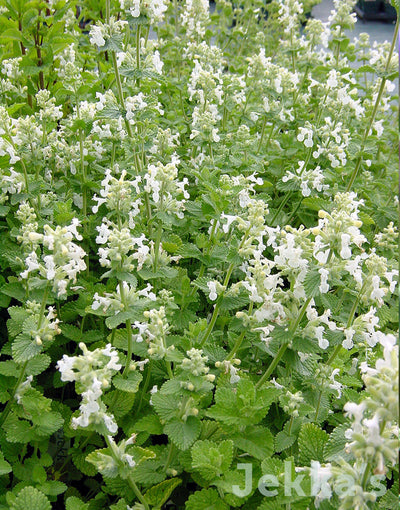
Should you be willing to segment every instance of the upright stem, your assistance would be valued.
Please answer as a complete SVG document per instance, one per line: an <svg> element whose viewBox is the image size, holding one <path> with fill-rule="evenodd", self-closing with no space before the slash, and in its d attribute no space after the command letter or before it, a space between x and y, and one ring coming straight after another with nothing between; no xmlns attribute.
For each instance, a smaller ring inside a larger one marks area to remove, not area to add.
<svg viewBox="0 0 400 510"><path fill-rule="evenodd" d="M152 360L150 360L148 365L147 368L146 375L141 393L140 392L139 402L136 408L135 415L136 416L138 416L140 412L142 406L143 400L143 395L147 392L150 381L151 376L152 364Z"/></svg>
<svg viewBox="0 0 400 510"><path fill-rule="evenodd" d="M128 343L127 348L126 364L121 377L126 378L130 370L130 366L132 358L133 346L132 328L131 321L128 319L125 323L127 331L127 339ZM123 286L123 282L119 282L121 301L124 306L125 312L128 308L125 294L125 290Z"/></svg>
<svg viewBox="0 0 400 510"><path fill-rule="evenodd" d="M240 348L242 343L245 336L246 330L243 330L239 337L238 338L232 350L228 356L227 356L226 360L230 360L233 359L233 358ZM248 315L251 315L253 309L254 303L255 302L251 301L249 306Z"/></svg>
<svg viewBox="0 0 400 510"><path fill-rule="evenodd" d="M116 55L114 51L112 51L111 54L114 70L114 74L115 74L118 93L119 98L121 106L125 111L125 104L124 97L120 75L118 68L117 62ZM133 134L131 126L128 120L126 119L125 118L125 123L128 134L130 138L133 138Z"/></svg>
<svg viewBox="0 0 400 510"><path fill-rule="evenodd" d="M127 480L130 486L134 492L137 498L140 502L144 506L145 510L150 510L150 508L147 502L144 497L131 475L128 475ZM116 453L112 443L111 442L108 436L104 436L105 441L108 447L110 453L117 463L117 464L121 464L121 460Z"/></svg>
<svg viewBox="0 0 400 510"><path fill-rule="evenodd" d="M264 136L266 124L266 117L264 114L263 120L261 132L259 143L257 149L257 154L258 154L261 148Z"/></svg>
<svg viewBox="0 0 400 510"><path fill-rule="evenodd" d="M150 506L149 506L141 492L137 486L131 475L130 474L127 478L129 484L135 493L135 494L138 499L142 504L144 506L145 510L150 510Z"/></svg>
<svg viewBox="0 0 400 510"><path fill-rule="evenodd" d="M267 370L255 386L257 388L261 386L269 377L283 356L286 351L289 344L287 343L282 344L273 360ZM312 298L308 298L303 305L295 322L290 330L290 334L294 334L303 317Z"/></svg>
<svg viewBox="0 0 400 510"><path fill-rule="evenodd" d="M203 346L206 342L211 334L219 314L220 309L224 294L222 293L217 302L214 308L213 314L209 324L202 340L200 343L200 346ZM232 262L228 268L228 269L223 285L225 288L228 284L234 268L234 264Z"/></svg>
<svg viewBox="0 0 400 510"><path fill-rule="evenodd" d="M175 450L174 444L171 441L170 443L169 450L167 459L165 464L164 471L168 471L167 470L171 462L173 455L173 454Z"/></svg>
<svg viewBox="0 0 400 510"><path fill-rule="evenodd" d="M389 70L390 65L394 50L397 40L399 28L399 18L397 17L395 28L391 45L388 57L385 68L384 75L381 79L380 87L378 93L375 103L368 126L365 131L361 145L360 154L356 162L355 168L352 173L348 184L346 189L347 193L352 187L360 169L363 159L363 152L366 141L369 135L378 110L379 106L384 90L387 79L385 75Z"/></svg>

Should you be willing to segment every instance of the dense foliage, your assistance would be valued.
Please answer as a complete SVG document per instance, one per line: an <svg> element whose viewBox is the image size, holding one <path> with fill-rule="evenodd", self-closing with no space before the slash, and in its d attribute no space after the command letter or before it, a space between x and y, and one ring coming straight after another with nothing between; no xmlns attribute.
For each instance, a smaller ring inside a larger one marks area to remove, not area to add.
<svg viewBox="0 0 400 510"><path fill-rule="evenodd" d="M291 0L218 1L212 15L206 0L95 0L0 0L0 268L1 345L0 378L0 509L67 510L176 508L189 510L368 509L397 509L398 323L397 269L398 217L396 54L397 23L393 42L372 46L366 33L351 41L347 33L355 24L352 0L336 1L328 24L304 16L316 2Z"/></svg>

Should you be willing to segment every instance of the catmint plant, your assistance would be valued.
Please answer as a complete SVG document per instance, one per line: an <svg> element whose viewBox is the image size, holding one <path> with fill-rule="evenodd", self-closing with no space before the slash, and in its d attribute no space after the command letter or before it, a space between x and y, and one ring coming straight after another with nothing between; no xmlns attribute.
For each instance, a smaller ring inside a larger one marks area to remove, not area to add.
<svg viewBox="0 0 400 510"><path fill-rule="evenodd" d="M145 510L180 509L395 509L398 478L398 166L397 21L392 41L378 45L366 34L348 35L356 22L355 0L335 1L327 23L308 17L315 0L247 0L239 4L217 0L214 12L206 1L121 0L24 2L0 0L0 339L0 508Z"/></svg>

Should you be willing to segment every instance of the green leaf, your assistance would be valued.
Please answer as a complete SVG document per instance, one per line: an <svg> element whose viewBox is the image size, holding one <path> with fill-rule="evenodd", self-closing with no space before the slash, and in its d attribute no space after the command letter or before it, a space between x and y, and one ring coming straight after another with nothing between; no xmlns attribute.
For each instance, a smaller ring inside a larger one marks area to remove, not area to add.
<svg viewBox="0 0 400 510"><path fill-rule="evenodd" d="M345 453L345 446L348 441L345 436L346 430L350 427L349 423L345 423L335 428L331 433L328 440L324 445L324 457L326 461L332 461L336 460L340 458L345 458L349 455Z"/></svg>
<svg viewBox="0 0 400 510"><path fill-rule="evenodd" d="M2 454L0 451L0 476L10 473L12 471L12 467L11 466L4 458L3 452Z"/></svg>
<svg viewBox="0 0 400 510"><path fill-rule="evenodd" d="M321 276L316 268L308 271L306 275L303 283L305 291L307 297L310 298L314 297L320 294L319 287L321 283Z"/></svg>
<svg viewBox="0 0 400 510"><path fill-rule="evenodd" d="M247 426L257 424L266 415L271 404L275 401L279 394L279 390L273 386L263 387L256 391L253 383L249 379L241 378L237 386L236 390L232 387L218 387L215 394L215 402L217 403L206 412L207 416L223 422L229 425Z"/></svg>
<svg viewBox="0 0 400 510"><path fill-rule="evenodd" d="M204 489L200 491L196 491L194 494L190 495L188 499L185 504L185 510L229 510L229 506L221 499L216 489L209 488L211 489Z"/></svg>
<svg viewBox="0 0 400 510"><path fill-rule="evenodd" d="M242 296L224 296L221 302L220 308L227 311L245 307L249 302L249 298L245 295L240 295Z"/></svg>
<svg viewBox="0 0 400 510"><path fill-rule="evenodd" d="M204 257L200 249L194 244L185 244L181 246L180 246L178 250L177 251L177 255L181 256L183 258L193 258L197 259L201 261L205 258Z"/></svg>
<svg viewBox="0 0 400 510"><path fill-rule="evenodd" d="M182 483L182 480L178 478L173 478L164 481L150 488L144 495L146 500L149 505L159 508L166 502L176 487Z"/></svg>
<svg viewBox="0 0 400 510"><path fill-rule="evenodd" d="M389 510L398 510L399 506L399 496L397 492L396 494L396 488L394 487L385 493L382 498L379 499L379 509L384 510L382 509Z"/></svg>
<svg viewBox="0 0 400 510"><path fill-rule="evenodd" d="M58 495L63 493L67 490L67 486L65 483L58 481L52 480L48 480L50 481L46 481L39 486L37 487L45 494L51 496L58 496Z"/></svg>
<svg viewBox="0 0 400 510"><path fill-rule="evenodd" d="M96 475L97 471L96 467L88 462L87 462L86 458L88 454L95 450L95 446L89 445L85 451L78 449L73 449L71 456L73 462L76 467L84 474L91 477Z"/></svg>
<svg viewBox="0 0 400 510"><path fill-rule="evenodd" d="M78 498L74 496L70 497L68 497L66 501L66 510L88 510L89 506L89 503L85 503L81 500Z"/></svg>
<svg viewBox="0 0 400 510"><path fill-rule="evenodd" d="M41 435L45 436L49 436L61 428L64 422L62 415L58 412L50 412L36 417L32 420L36 426L36 432Z"/></svg>
<svg viewBox="0 0 400 510"><path fill-rule="evenodd" d="M207 440L198 440L193 446L191 450L193 468L199 472L203 478L210 481L217 477L221 476L226 471L230 468L233 458L233 444L232 440L225 440L217 443Z"/></svg>
<svg viewBox="0 0 400 510"><path fill-rule="evenodd" d="M114 329L121 324L129 320L133 321L141 319L141 313L139 309L134 309L132 308L126 311L120 312L106 319L106 324L109 329Z"/></svg>
<svg viewBox="0 0 400 510"><path fill-rule="evenodd" d="M27 421L18 419L15 415L9 415L7 419L4 424L4 429L6 432L7 441L14 443L29 443L34 435L31 424Z"/></svg>
<svg viewBox="0 0 400 510"><path fill-rule="evenodd" d="M170 395L166 395L161 392L157 392L151 396L151 400L154 407L161 420L167 421L175 418L180 407L180 403L176 396Z"/></svg>
<svg viewBox="0 0 400 510"><path fill-rule="evenodd" d="M35 376L40 374L46 370L49 366L51 362L50 356L43 354L39 354L32 359L28 361L26 369L26 375L31 375Z"/></svg>
<svg viewBox="0 0 400 510"><path fill-rule="evenodd" d="M153 414L142 417L136 422L134 426L134 430L140 432L147 432L150 434L161 435L163 432L163 428L159 417Z"/></svg>
<svg viewBox="0 0 400 510"><path fill-rule="evenodd" d="M42 349L42 345L38 345L27 333L20 333L13 342L12 347L12 351L14 360L18 363L23 363L35 357Z"/></svg>
<svg viewBox="0 0 400 510"><path fill-rule="evenodd" d="M199 419L193 416L188 416L186 423L178 419L175 419L166 424L164 428L164 433L167 434L171 441L181 450L187 450L199 436L201 427L200 424L201 423Z"/></svg>
<svg viewBox="0 0 400 510"><path fill-rule="evenodd" d="M141 381L142 381L143 377L141 373L137 371L133 371L127 374L129 375L125 379L121 374L117 374L112 380L115 387L120 390L125 392L132 393L136 393L138 390Z"/></svg>
<svg viewBox="0 0 400 510"><path fill-rule="evenodd" d="M289 434L284 430L282 430L276 435L275 440L275 448L276 452L281 452L288 448L294 444L297 438L297 436L293 434Z"/></svg>
<svg viewBox="0 0 400 510"><path fill-rule="evenodd" d="M301 418L294 418L287 421L282 431L277 434L275 438L275 451L280 452L285 450L294 444L297 439L301 424L302 421Z"/></svg>
<svg viewBox="0 0 400 510"><path fill-rule="evenodd" d="M121 393L117 392L117 395L115 399L116 390L110 391L104 396L104 402L108 405L112 405L112 411L116 419L118 419L126 415L131 409L133 405L135 398L135 393Z"/></svg>
<svg viewBox="0 0 400 510"><path fill-rule="evenodd" d="M272 455L274 451L274 439L272 433L267 428L260 426L248 426L242 435L236 435L232 436L235 446L247 453L251 455L257 459L262 460Z"/></svg>
<svg viewBox="0 0 400 510"><path fill-rule="evenodd" d="M51 506L49 501L45 495L40 491L33 487L29 486L22 489L19 493L15 501L10 506L11 510L51 510Z"/></svg>
<svg viewBox="0 0 400 510"><path fill-rule="evenodd" d="M109 452L108 448L103 449L99 449L92 452L86 457L86 461L94 465L99 472L105 477L114 478L118 475L118 466Z"/></svg>
<svg viewBox="0 0 400 510"><path fill-rule="evenodd" d="M313 423L306 423L301 428L298 440L299 450L299 460L302 465L310 465L311 461L315 461L324 462L324 447L329 437L325 431Z"/></svg>

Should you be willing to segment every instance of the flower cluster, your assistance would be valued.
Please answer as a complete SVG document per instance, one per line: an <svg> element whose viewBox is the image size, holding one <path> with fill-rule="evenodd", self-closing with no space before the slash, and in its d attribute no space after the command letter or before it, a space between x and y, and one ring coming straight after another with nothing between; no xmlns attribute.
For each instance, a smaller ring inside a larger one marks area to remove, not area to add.
<svg viewBox="0 0 400 510"><path fill-rule="evenodd" d="M79 219L74 218L69 226L62 227L58 226L54 229L48 225L43 226L44 234L33 231L29 233L28 238L32 244L34 249L25 259L26 269L19 275L24 279L28 279L32 273L39 272L39 275L47 280L58 297L66 297L67 291L67 287L69 282L75 283L78 273L86 269L86 264L84 258L86 254L84 250L73 241L74 238L80 242L82 238L77 229L80 225ZM44 249L40 258L38 255L36 249L41 243Z"/></svg>
<svg viewBox="0 0 400 510"><path fill-rule="evenodd" d="M118 427L113 416L107 413L107 409L101 399L104 389L109 387L111 378L114 372L119 371L121 368L117 351L109 344L104 348L98 348L93 351L89 351L84 343L80 342L79 346L84 355L74 356L63 355L62 359L57 362L57 369L61 372L61 381L76 381L76 391L81 394L83 399L79 409L80 413L79 417L73 417L71 422L73 428L81 427L85 428L93 424L96 429L98 425L102 432L104 427L109 433L114 434L118 431Z"/></svg>

